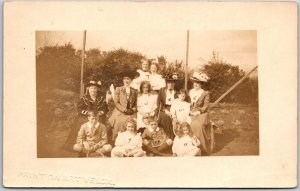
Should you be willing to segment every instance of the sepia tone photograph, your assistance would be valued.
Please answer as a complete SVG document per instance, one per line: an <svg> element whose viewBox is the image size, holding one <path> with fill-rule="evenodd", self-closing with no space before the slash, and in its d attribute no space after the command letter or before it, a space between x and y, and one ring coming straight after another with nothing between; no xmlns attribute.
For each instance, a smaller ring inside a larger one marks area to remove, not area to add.
<svg viewBox="0 0 300 191"><path fill-rule="evenodd" d="M194 157L259 155L259 116L257 46L257 30L186 30L170 31L166 30L114 31L94 31L85 30L81 31L35 31L36 57L36 98L37 130L37 157L41 158L140 157Z"/></svg>
<svg viewBox="0 0 300 191"><path fill-rule="evenodd" d="M3 54L3 183L4 187L75 188L94 188L98 187L113 188L279 188L297 186L297 45L297 4L290 2L94 2L35 1L17 2L13 1L4 3Z"/></svg>

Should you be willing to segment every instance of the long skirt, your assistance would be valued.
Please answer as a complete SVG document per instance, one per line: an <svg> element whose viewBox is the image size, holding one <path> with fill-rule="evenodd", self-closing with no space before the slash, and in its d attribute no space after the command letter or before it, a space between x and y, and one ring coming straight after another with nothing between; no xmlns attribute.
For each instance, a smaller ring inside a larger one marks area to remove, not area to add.
<svg viewBox="0 0 300 191"><path fill-rule="evenodd" d="M158 126L164 129L165 132L168 137L173 140L175 137L173 130L172 119L171 117L166 114L166 113L162 111L159 115Z"/></svg>
<svg viewBox="0 0 300 191"><path fill-rule="evenodd" d="M109 124L113 129L112 141L116 141L115 140L118 134L118 132L122 132L125 131L126 127L125 126L125 122L130 118L135 118L136 116L136 114L132 115L126 115L118 110L116 107L113 111L111 116L108 121Z"/></svg>
<svg viewBox="0 0 300 191"><path fill-rule="evenodd" d="M207 113L204 113L197 116L192 116L191 119L191 123L190 125L194 135L200 140L201 144L201 150L208 154L210 154L213 152L215 145L214 134L214 130L209 121L209 117Z"/></svg>

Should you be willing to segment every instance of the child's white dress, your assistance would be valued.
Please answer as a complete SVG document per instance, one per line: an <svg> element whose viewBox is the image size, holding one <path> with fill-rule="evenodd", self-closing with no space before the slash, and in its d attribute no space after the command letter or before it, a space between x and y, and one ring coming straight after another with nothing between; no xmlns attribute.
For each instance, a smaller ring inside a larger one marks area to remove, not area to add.
<svg viewBox="0 0 300 191"><path fill-rule="evenodd" d="M182 122L186 122L190 123L191 121L191 119L189 115L190 109L190 103L184 101L180 101L178 98L174 100L171 106L170 111L171 115L175 117L176 119L182 123Z"/></svg>
<svg viewBox="0 0 300 191"><path fill-rule="evenodd" d="M143 115L140 113L150 113L150 116L154 116L157 108L157 95L147 94L141 94L137 99L137 111L138 109L137 116L137 129L141 128L145 128L146 126L146 125L143 120Z"/></svg>
<svg viewBox="0 0 300 191"><path fill-rule="evenodd" d="M124 132L119 132L115 142L115 146L112 150L111 153L111 157L118 157L129 156L130 152L132 154L130 155L136 157L145 156L145 152L142 149L142 138L140 134L141 133L133 134L127 131Z"/></svg>
<svg viewBox="0 0 300 191"><path fill-rule="evenodd" d="M185 135L181 137L176 136L173 142L172 150L175 155L176 153L176 156L195 156L199 153L200 149L196 146L197 142L199 146L200 144L199 140L198 139L196 144L195 141L194 143L193 138L192 139L189 135Z"/></svg>

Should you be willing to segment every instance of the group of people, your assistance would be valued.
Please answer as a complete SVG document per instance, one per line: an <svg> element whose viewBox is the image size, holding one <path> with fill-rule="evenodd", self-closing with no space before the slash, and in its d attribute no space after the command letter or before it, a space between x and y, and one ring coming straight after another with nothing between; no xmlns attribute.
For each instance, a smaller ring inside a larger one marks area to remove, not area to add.
<svg viewBox="0 0 300 191"><path fill-rule="evenodd" d="M114 108L110 117L107 119L108 108L106 99L97 93L102 82L90 81L87 85L87 94L82 97L78 105L79 118L68 139L64 146L68 148L72 147L74 151L78 152L83 157L92 155L101 156L107 155L113 157L130 157L153 156L198 156L202 154L211 154L213 147L213 130L210 124L208 115L209 99L209 92L202 89L202 85L208 82L209 78L205 73L199 72L195 72L190 79L193 81L193 87L188 93L185 89L175 90L175 84L179 79L179 75L175 73L163 76L157 73L158 66L157 62L153 62L149 65L147 60L143 60L141 70L133 71L128 70L121 73L123 80L123 86L116 88L113 93ZM108 129L112 129L112 136L108 141Z"/></svg>

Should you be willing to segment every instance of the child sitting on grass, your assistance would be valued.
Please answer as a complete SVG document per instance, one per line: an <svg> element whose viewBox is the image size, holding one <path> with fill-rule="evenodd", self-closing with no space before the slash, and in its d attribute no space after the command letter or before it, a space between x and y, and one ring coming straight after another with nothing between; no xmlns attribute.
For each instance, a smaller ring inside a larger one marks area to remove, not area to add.
<svg viewBox="0 0 300 191"><path fill-rule="evenodd" d="M111 153L111 157L139 157L146 156L146 152L142 150L142 139L140 135L140 133L137 133L137 129L136 122L134 119L130 118L125 122L126 131L124 132L119 132L115 142L115 146L112 150Z"/></svg>
<svg viewBox="0 0 300 191"><path fill-rule="evenodd" d="M181 157L186 156L193 156L200 155L200 148L198 148L200 145L200 141L196 138L198 137L193 136L190 125L186 122L185 122L181 124L179 129L178 134L175 138L172 146L173 156L177 156Z"/></svg>
<svg viewBox="0 0 300 191"><path fill-rule="evenodd" d="M169 148L170 148L172 144L172 140L168 137L162 128L158 127L158 124L154 117L148 118L148 120L149 124L144 132L142 136L144 146L150 155L161 156L170 156L167 154L162 152L164 151Z"/></svg>
<svg viewBox="0 0 300 191"><path fill-rule="evenodd" d="M107 141L107 136L106 127L102 124L98 122L97 111L91 110L89 110L87 116L88 114L88 122L84 123L80 128L77 138L76 143L73 147L74 151L78 152L80 157L87 156L88 158L90 153L96 154L96 156L104 156L104 154L109 153L112 149L111 145L107 144L108 140Z"/></svg>

